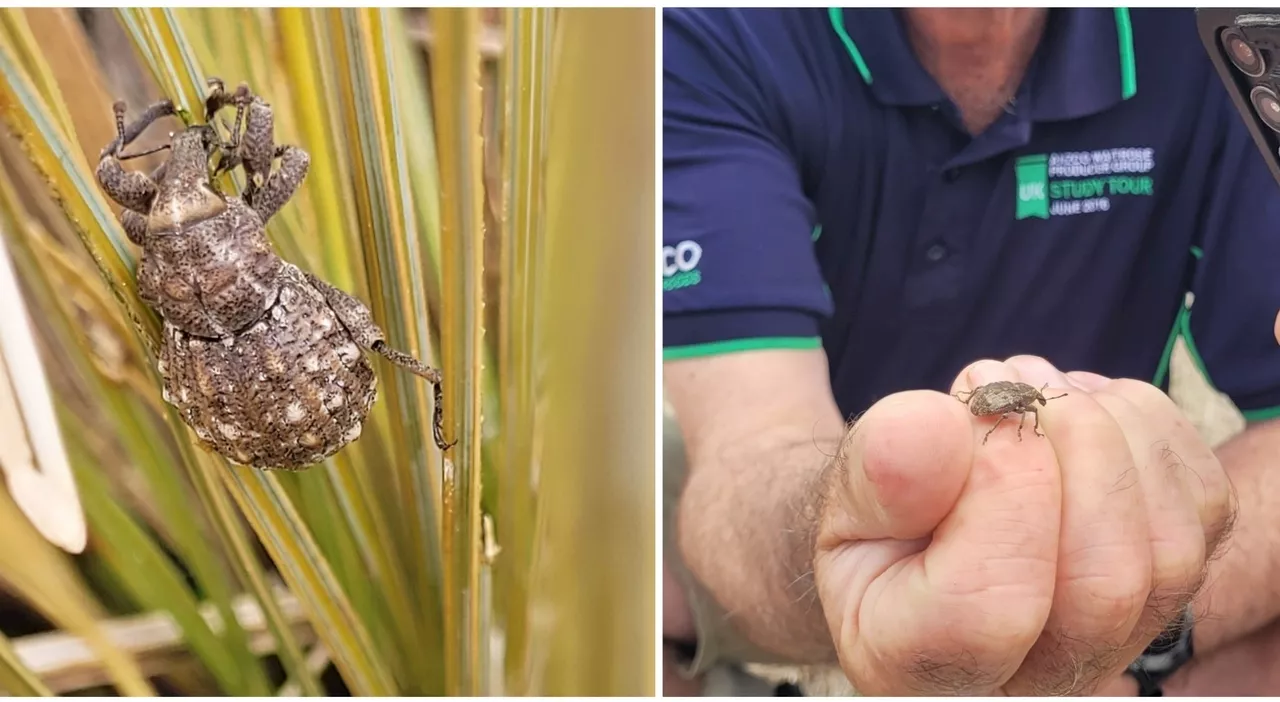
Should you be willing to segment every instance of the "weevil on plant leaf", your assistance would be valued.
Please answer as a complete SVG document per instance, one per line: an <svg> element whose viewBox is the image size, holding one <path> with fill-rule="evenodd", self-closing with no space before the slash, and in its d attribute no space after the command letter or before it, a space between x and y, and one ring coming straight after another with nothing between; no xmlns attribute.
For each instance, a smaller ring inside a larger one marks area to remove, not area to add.
<svg viewBox="0 0 1280 702"><path fill-rule="evenodd" d="M170 142L144 153L122 153L153 122L179 113L171 101L158 101L127 125L123 101L113 106L118 137L103 148L95 174L102 189L124 208L120 220L129 239L143 250L136 276L140 297L164 319L159 364L164 399L175 407L203 445L236 463L266 469L297 470L316 464L357 439L376 396L376 377L364 352L373 352L432 383L434 395L433 435L442 452L453 446L443 438L441 373L389 345L364 303L280 258L271 247L263 226L294 194L308 172L310 156L298 146L274 144L272 107L243 85L230 94L217 78L210 80L203 123L170 135ZM241 167L248 179L242 198L221 193L216 185L217 175ZM123 161L168 149L167 159L150 175L124 169ZM211 121L226 107L235 107L235 122L225 143Z"/></svg>
<svg viewBox="0 0 1280 702"><path fill-rule="evenodd" d="M1048 384L1038 390L1032 386L1024 383L1011 381L996 381L968 391L958 391L952 396L967 405L974 416L988 416L1001 415L999 419L983 438L983 445L1001 423L1012 414L1018 414L1020 418L1017 435L1019 442L1026 412L1035 415L1034 433L1038 436L1045 436L1039 429L1039 414L1035 403L1045 406L1049 400L1065 397L1065 394L1047 398L1043 394ZM965 399L959 396L967 393Z"/></svg>

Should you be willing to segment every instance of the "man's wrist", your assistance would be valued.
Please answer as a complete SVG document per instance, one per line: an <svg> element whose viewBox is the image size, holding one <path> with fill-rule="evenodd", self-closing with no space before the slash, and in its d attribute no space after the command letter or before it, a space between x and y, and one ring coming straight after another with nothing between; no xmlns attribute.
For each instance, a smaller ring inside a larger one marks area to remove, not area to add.
<svg viewBox="0 0 1280 702"><path fill-rule="evenodd" d="M1187 606L1184 610L1183 615L1150 644L1140 657L1127 668L1126 673L1138 683L1138 696L1163 696L1163 684L1194 656L1193 635L1193 615L1191 606Z"/></svg>

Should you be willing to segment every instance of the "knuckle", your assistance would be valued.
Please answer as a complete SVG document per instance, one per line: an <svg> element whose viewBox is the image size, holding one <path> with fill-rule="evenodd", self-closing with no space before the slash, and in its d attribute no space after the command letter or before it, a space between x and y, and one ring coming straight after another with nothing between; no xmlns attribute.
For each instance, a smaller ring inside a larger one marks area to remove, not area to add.
<svg viewBox="0 0 1280 702"><path fill-rule="evenodd" d="M1002 598L985 606L967 607L953 618L945 632L945 637L972 654L979 660L992 661L1017 660L1039 637L1046 625L1051 607L1051 602L1047 597L1042 601L1038 598Z"/></svg>
<svg viewBox="0 0 1280 702"><path fill-rule="evenodd" d="M1112 574L1079 582L1080 597L1076 598L1076 608L1068 615L1070 619L1069 628L1074 632L1104 635L1132 625L1141 614L1152 590L1151 568L1134 569L1117 567Z"/></svg>
<svg viewBox="0 0 1280 702"><path fill-rule="evenodd" d="M1158 541L1153 544L1156 554L1154 561L1152 590L1159 595L1193 595L1201 586L1206 575L1207 549L1206 541L1198 529L1194 533L1189 528L1182 536L1163 542Z"/></svg>

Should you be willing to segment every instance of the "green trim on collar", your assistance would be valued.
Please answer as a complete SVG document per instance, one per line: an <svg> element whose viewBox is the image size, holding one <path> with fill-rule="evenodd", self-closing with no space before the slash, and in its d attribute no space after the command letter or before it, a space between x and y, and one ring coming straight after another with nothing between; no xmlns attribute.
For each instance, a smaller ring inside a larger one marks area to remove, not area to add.
<svg viewBox="0 0 1280 702"><path fill-rule="evenodd" d="M1137 91L1137 76L1132 27L1128 7L1116 7L1115 14L1119 46L1122 97L1127 100L1135 95Z"/></svg>
<svg viewBox="0 0 1280 702"><path fill-rule="evenodd" d="M1132 26L1128 7L1118 7L1114 9L1119 48L1122 98L1127 100L1137 94L1137 75ZM855 43L846 30L842 7L828 7L828 14L831 25L845 47L865 83L869 85L873 82L871 73Z"/></svg>
<svg viewBox="0 0 1280 702"><path fill-rule="evenodd" d="M775 338L750 338L666 348L663 352L663 360L667 361L724 354L743 351L789 349L814 349L821 348L821 339L817 337L777 337Z"/></svg>
<svg viewBox="0 0 1280 702"><path fill-rule="evenodd" d="M873 81L871 73L854 42L849 35L845 27L843 13L843 8L831 7L828 10L829 19L834 30L841 40L866 84L870 85Z"/></svg>
<svg viewBox="0 0 1280 702"><path fill-rule="evenodd" d="M1153 377L1152 384L1158 387L1162 387L1167 377L1172 355L1178 338L1183 327L1183 317L1189 314L1189 309L1184 304L1177 313L1156 371Z"/></svg>
<svg viewBox="0 0 1280 702"><path fill-rule="evenodd" d="M1242 410L1241 414L1246 421L1252 423L1266 421L1280 417L1280 407L1274 407L1251 410Z"/></svg>

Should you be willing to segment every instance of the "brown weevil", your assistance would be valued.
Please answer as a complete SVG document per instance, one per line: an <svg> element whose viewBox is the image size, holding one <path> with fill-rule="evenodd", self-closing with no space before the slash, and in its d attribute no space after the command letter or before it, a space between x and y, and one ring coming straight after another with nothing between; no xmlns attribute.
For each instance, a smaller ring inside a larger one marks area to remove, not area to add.
<svg viewBox="0 0 1280 702"><path fill-rule="evenodd" d="M969 391L959 390L952 396L968 406L973 416L988 416L1001 415L995 425L984 435L983 444L1002 422L1012 414L1020 414L1017 438L1021 442L1021 433L1025 418L1025 414L1029 412L1035 415L1034 433L1039 436L1045 436L1039 429L1039 414L1035 403L1045 406L1049 400L1065 397L1066 393L1057 396L1046 398L1043 394L1047 384L1039 390L1028 384L1012 381L996 381ZM967 393L968 397L963 398L959 395Z"/></svg>
<svg viewBox="0 0 1280 702"><path fill-rule="evenodd" d="M168 99L150 106L133 122L125 124L125 103L114 104L117 137L102 150L95 175L103 190L124 208L120 220L129 239L143 250L136 277L140 297L164 319L158 367L163 383L162 393L206 447L239 464L266 469L299 469L318 463L358 438L376 395L376 377L364 352L374 352L432 383L434 395L433 439L442 451L453 445L443 440L441 373L407 354L389 347L367 307L359 300L278 257L266 237L264 225L291 198L308 173L310 156L298 146L274 144L272 108L245 85L229 94L218 79L210 79L203 124L191 125L172 135L168 143L144 153L122 153L152 122L180 113ZM241 166L248 181L241 197L222 194L215 184L218 174ZM124 170L123 161L167 149L168 157L152 175ZM226 143L211 122L223 107L235 107L235 124Z"/></svg>

